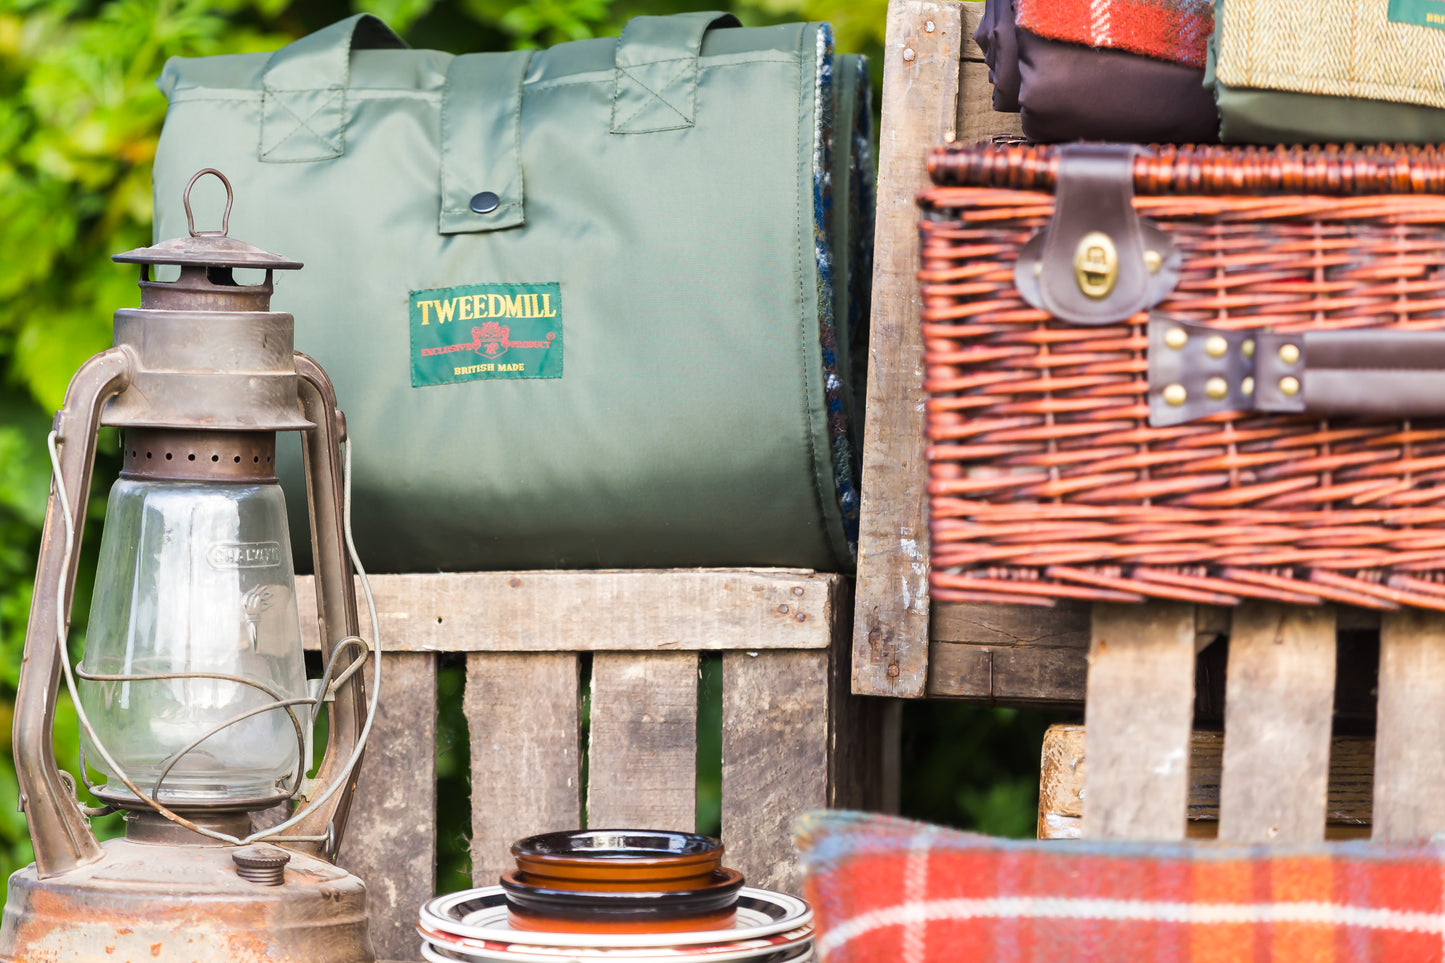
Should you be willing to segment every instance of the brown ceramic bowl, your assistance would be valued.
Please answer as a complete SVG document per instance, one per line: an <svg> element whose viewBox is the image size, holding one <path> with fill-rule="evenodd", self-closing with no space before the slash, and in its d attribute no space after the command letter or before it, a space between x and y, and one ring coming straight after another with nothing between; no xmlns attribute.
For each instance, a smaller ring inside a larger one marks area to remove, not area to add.
<svg viewBox="0 0 1445 963"><path fill-rule="evenodd" d="M507 899L509 926L518 930L574 933L657 933L729 928L735 924L737 894L744 883L741 872L720 868L708 874L705 882L693 888L659 891L554 889L541 886L517 870L502 875L501 886Z"/></svg>
<svg viewBox="0 0 1445 963"><path fill-rule="evenodd" d="M521 882L542 889L589 892L606 891L661 892L696 890L714 883L713 874L721 869L723 846L716 838L694 833L603 829L550 833L521 839L511 847Z"/></svg>

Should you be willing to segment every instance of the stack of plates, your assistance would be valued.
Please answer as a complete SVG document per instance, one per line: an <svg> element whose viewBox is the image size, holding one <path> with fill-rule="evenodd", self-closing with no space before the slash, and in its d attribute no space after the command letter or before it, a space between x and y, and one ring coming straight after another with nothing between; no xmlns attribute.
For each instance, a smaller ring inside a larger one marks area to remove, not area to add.
<svg viewBox="0 0 1445 963"><path fill-rule="evenodd" d="M736 924L729 928L658 934L613 935L529 932L510 929L505 894L499 885L459 892L431 900L421 908L418 930L423 939L422 956L431 963L469 963L473 961L523 963L718 963L735 960L750 963L813 963L812 911L803 900L758 888L743 888L738 896Z"/></svg>

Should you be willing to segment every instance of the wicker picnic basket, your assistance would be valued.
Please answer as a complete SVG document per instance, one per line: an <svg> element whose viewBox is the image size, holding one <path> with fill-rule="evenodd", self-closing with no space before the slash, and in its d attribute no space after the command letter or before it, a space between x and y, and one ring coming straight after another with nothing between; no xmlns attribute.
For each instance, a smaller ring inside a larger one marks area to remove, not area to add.
<svg viewBox="0 0 1445 963"><path fill-rule="evenodd" d="M1251 598L1307 604L1335 602L1381 609L1414 606L1445 610L1445 154L1432 148L1155 148L1151 151L1084 149L1083 161L1059 148L985 144L938 149L928 160L935 187L921 195L923 328L934 599L1047 605L1060 598L1137 602L1153 597L1227 605ZM1117 283L1106 275L1112 256L1119 263ZM1097 229L1101 218L1127 227Z"/></svg>

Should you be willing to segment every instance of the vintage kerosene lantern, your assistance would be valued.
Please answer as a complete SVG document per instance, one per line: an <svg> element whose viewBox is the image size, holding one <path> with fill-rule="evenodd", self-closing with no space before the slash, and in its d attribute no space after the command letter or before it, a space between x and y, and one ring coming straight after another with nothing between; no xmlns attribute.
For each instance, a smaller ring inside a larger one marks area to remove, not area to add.
<svg viewBox="0 0 1445 963"><path fill-rule="evenodd" d="M370 717L360 667L370 649L359 637L343 469L344 420L328 377L313 360L293 350L293 316L269 310L274 272L303 266L227 236L232 187L218 171L201 171L184 195L192 235L115 256L116 261L141 265L141 307L116 311L113 347L82 364L70 384L50 442L55 468L15 709L13 744L19 788L37 860L10 878L0 937L0 959L7 961L280 961L359 963L372 960L362 881L332 865L347 819ZM302 432L325 673L312 685L305 676L285 507L273 468L278 431ZM102 424L123 428L124 468L110 495L84 656L72 672L64 647L98 430ZM51 729L62 677L79 704L85 752L107 781L90 789L109 808L125 809L126 837L99 844L71 780L56 766ZM190 189L207 172L221 178L228 198L220 232L196 232L190 206ZM312 780L307 778L310 732L321 704L329 705L328 752ZM296 798L301 805L279 825L257 830L253 816ZM154 265L178 265L179 278L163 282L152 275ZM236 269L264 271L262 283L238 284Z"/></svg>

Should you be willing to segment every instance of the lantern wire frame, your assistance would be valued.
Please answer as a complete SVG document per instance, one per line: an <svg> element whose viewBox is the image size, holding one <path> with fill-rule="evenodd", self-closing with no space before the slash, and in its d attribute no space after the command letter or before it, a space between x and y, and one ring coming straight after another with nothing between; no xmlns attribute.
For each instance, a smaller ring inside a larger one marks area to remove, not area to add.
<svg viewBox="0 0 1445 963"><path fill-rule="evenodd" d="M167 819L201 835L238 846L260 841L319 842L332 849L335 842L330 831L324 836L286 836L282 832L301 821L312 806L323 803L344 785L360 759L377 713L382 675L379 620L369 581L354 544L351 521L352 477L351 440L343 441L343 530L346 547L366 600L372 631L371 644L356 636L345 637L336 644L324 670L314 699L284 699L270 688L242 677L213 673L172 673L118 676L81 674L86 680L108 681L159 680L171 678L213 678L253 686L271 695L275 702L246 711L215 727L172 756L148 795L114 760L89 721L80 700L68 654L68 622L64 592L57 593L57 638L65 680L79 721L101 758L124 785L142 802ZM330 787L283 822L241 838L204 827L170 810L156 798L166 774L183 756L222 729L267 710L284 709L296 727L303 749L298 765L298 778L292 796L301 788L306 762L304 749L305 737L294 706L310 705L313 724L325 697L351 678L371 655L376 655L368 713L352 753ZM54 482L66 533L62 567L68 572L75 541L75 525L59 462L57 431L52 430L47 440ZM336 680L331 680L339 653L351 647L361 647L361 654Z"/></svg>

